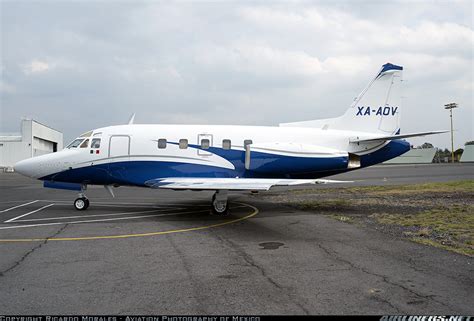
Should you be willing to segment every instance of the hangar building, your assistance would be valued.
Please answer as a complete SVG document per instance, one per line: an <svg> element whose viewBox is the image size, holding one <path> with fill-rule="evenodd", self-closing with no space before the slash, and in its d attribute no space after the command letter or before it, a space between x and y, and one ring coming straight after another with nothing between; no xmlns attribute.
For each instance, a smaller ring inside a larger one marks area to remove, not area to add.
<svg viewBox="0 0 474 321"><path fill-rule="evenodd" d="M469 142L465 144L465 146L464 151L461 157L460 162L474 162L474 144L473 142Z"/></svg>
<svg viewBox="0 0 474 321"><path fill-rule="evenodd" d="M393 159L387 161L382 164L427 164L432 163L436 153L436 148L412 148L407 152Z"/></svg>
<svg viewBox="0 0 474 321"><path fill-rule="evenodd" d="M11 169L16 162L24 159L57 151L63 149L63 134L60 132L31 119L23 119L21 123L21 133L15 134L4 134L0 133L0 168Z"/></svg>

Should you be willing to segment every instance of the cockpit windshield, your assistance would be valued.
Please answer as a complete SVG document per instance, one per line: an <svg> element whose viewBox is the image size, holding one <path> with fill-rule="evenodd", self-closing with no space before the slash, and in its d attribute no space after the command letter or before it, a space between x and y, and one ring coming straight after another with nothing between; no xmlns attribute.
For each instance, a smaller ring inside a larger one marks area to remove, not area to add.
<svg viewBox="0 0 474 321"><path fill-rule="evenodd" d="M86 139L80 146L80 148L87 148L88 147L89 139Z"/></svg>
<svg viewBox="0 0 474 321"><path fill-rule="evenodd" d="M74 141L69 144L66 148L70 149L71 148L77 148L81 143L82 141L83 143L84 139L75 139Z"/></svg>
<svg viewBox="0 0 474 321"><path fill-rule="evenodd" d="M89 131L87 132L82 134L78 137L90 137L91 136L93 131Z"/></svg>

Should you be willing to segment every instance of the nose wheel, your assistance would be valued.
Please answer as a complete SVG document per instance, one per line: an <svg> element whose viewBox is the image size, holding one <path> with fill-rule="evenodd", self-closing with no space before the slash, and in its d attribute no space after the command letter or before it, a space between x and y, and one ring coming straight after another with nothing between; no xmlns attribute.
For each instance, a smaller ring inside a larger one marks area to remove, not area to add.
<svg viewBox="0 0 474 321"><path fill-rule="evenodd" d="M89 200L84 196L82 196L78 198L74 201L74 206L76 210L81 210L79 211L86 210L89 206Z"/></svg>
<svg viewBox="0 0 474 321"><path fill-rule="evenodd" d="M216 191L212 198L212 213L215 215L223 216L228 215L228 200L227 191Z"/></svg>

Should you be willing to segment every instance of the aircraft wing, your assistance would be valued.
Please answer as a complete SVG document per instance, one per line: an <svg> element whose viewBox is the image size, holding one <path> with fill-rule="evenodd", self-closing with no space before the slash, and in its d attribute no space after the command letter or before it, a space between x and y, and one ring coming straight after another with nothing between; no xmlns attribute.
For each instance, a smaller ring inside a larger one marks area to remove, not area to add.
<svg viewBox="0 0 474 321"><path fill-rule="evenodd" d="M272 179L250 178L163 178L159 179L153 179L144 183L151 188L159 188L180 190L184 190L188 189L193 190L249 190L254 191L261 190L265 191L274 186L290 186L306 184L348 183L352 181L341 181L321 179Z"/></svg>
<svg viewBox="0 0 474 321"><path fill-rule="evenodd" d="M395 140L405 138L423 136L437 134L448 132L449 131L433 131L429 132L426 132L414 133L399 135L383 136L364 138L358 139L360 138L354 139L350 139L351 144L352 143L369 142L382 141Z"/></svg>

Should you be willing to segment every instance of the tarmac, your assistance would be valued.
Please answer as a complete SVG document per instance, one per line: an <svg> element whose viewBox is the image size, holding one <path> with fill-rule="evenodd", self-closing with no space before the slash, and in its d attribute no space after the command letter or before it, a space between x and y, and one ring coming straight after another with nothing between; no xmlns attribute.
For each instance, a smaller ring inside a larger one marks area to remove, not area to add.
<svg viewBox="0 0 474 321"><path fill-rule="evenodd" d="M112 200L103 188L93 187L86 192L92 204L86 212L76 211L72 205L76 192L42 188L42 183L11 173L0 174L0 314L437 314L474 315L474 258L404 240L364 227L338 221L328 217L271 203L249 193L231 193L231 214L225 218L209 215L211 192L180 192L121 187L115 190L116 198ZM474 179L474 164L434 164L430 165L382 165L331 177L355 182L338 185L317 185L312 188L336 188L340 186L397 184Z"/></svg>

